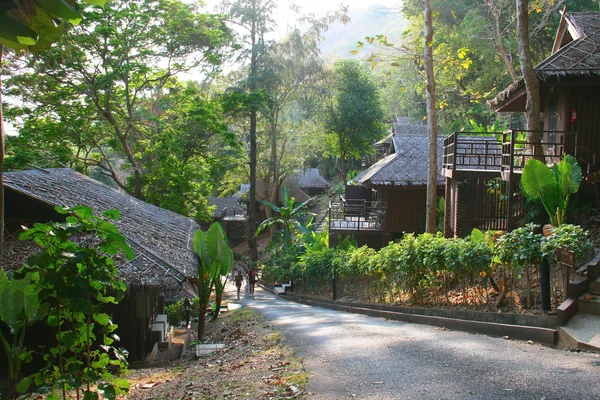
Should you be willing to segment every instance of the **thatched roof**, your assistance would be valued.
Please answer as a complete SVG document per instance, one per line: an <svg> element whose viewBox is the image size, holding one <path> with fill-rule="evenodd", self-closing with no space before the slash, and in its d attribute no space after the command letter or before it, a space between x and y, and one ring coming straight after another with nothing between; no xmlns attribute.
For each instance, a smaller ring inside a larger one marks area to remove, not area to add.
<svg viewBox="0 0 600 400"><path fill-rule="evenodd" d="M411 134L413 135L394 135L395 153L387 156L379 161L356 177L356 181L360 184L364 185L383 186L397 186L426 185L428 169L427 163L428 157L428 137L424 135ZM444 184L445 180L441 172L443 153L443 137L438 138L438 185Z"/></svg>
<svg viewBox="0 0 600 400"><path fill-rule="evenodd" d="M291 182L295 183L295 185L301 189L308 188L315 188L326 189L330 187L330 183L321 175L318 168L308 168L296 173L289 178Z"/></svg>
<svg viewBox="0 0 600 400"><path fill-rule="evenodd" d="M594 12L575 12L573 13L564 13L556 36L557 42L553 54L537 65L534 70L539 80L545 81L551 78L600 75L600 13ZM499 94L487 104L492 108L498 110L515 95L522 96L524 89L524 79L520 78Z"/></svg>
<svg viewBox="0 0 600 400"><path fill-rule="evenodd" d="M133 197L122 193L68 168L36 170L4 173L4 186L6 190L12 191L46 205L72 207L78 205L83 205L93 208L97 213L115 208L121 213L121 219L114 222L135 252L135 259L131 261L121 257L116 260L122 278L128 283L154 284L160 286L166 296L172 298L177 297L183 288L189 290L188 279L197 275L197 258L193 249L193 236L199 225L193 220L170 211L151 205ZM9 254L18 247L17 241L8 241L5 245ZM32 251L24 246L23 252Z"/></svg>
<svg viewBox="0 0 600 400"><path fill-rule="evenodd" d="M218 219L222 219L243 217L246 213L246 210L240 202L241 195L235 196L223 197L210 197L208 202L209 206L217 206L213 212L213 218Z"/></svg>
<svg viewBox="0 0 600 400"><path fill-rule="evenodd" d="M309 195L299 188L297 186L294 182L290 182L287 178L283 186L288 187L289 191L289 198L294 197L296 202L303 202L311 198ZM265 183L263 179L257 178L256 181L256 200L267 200L269 199L264 199L265 187ZM243 195L243 200L247 200L248 194ZM271 181L270 185L274 184Z"/></svg>

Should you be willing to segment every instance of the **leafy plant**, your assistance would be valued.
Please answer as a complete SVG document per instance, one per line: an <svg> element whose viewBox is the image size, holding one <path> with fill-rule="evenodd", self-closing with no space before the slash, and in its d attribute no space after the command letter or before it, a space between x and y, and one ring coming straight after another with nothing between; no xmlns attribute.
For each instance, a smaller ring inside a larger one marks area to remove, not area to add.
<svg viewBox="0 0 600 400"><path fill-rule="evenodd" d="M574 253L575 259L579 261L583 256L588 255L593 251L593 245L590 239L588 232L583 230L579 225L564 224L552 230L552 234L544 238L542 242L541 249L542 253L549 258L550 261L556 261L556 251L558 248L565 247Z"/></svg>
<svg viewBox="0 0 600 400"><path fill-rule="evenodd" d="M523 189L527 196L533 200L540 198L543 205L550 219L550 223L554 226L559 226L566 222L566 212L571 194L577 192L582 179L582 171L576 159L569 155L565 155L565 157L551 168L539 160L533 159L528 160L523 170L521 181Z"/></svg>
<svg viewBox="0 0 600 400"><path fill-rule="evenodd" d="M436 206L437 231L444 232L444 223L445 205L445 201L444 197L439 196L437 197Z"/></svg>
<svg viewBox="0 0 600 400"><path fill-rule="evenodd" d="M497 241L495 255L499 258L502 263L510 269L512 279L515 274L525 273L527 292L527 308L531 307L531 275L534 269L542 259L541 246L543 236L537 232L539 229L539 225L529 224L524 227L518 228L501 236Z"/></svg>
<svg viewBox="0 0 600 400"><path fill-rule="evenodd" d="M13 280L27 280L39 288L39 299L51 304L46 320L47 324L56 330L57 346L49 349L44 356L47 365L42 370L20 382L18 389L23 393L34 382L39 391L52 393L47 397L51 399L60 397L54 393L59 390L62 398L66 399L68 390L75 390L78 397L81 389L84 399L97 399L98 395L93 386L107 399L115 399L120 393L127 392L130 384L124 379L113 376L114 372L126 370L126 351L113 346L119 339L114 332L117 326L113 324L109 315L101 312L102 305L109 303L118 303L127 288L120 278L112 257L121 251L129 259L133 259L133 252L115 226L105 218L118 219L120 214L115 210L104 212L102 216L94 215L92 208L80 206L71 209L56 207L55 211L66 215L66 223L37 224L21 233L20 240L34 240L43 250L28 259L28 264L13 274ZM102 341L100 346L93 345L98 338Z"/></svg>
<svg viewBox="0 0 600 400"><path fill-rule="evenodd" d="M197 285L199 301L199 312L198 316L199 320L198 334L200 339L204 341L205 316L208 309L211 294L214 287L217 306L217 314L220 307L225 283L223 282L222 277L225 277L233 265L233 253L228 245L224 231L220 223L213 223L206 232L200 230L196 231L194 238L194 248L199 258L198 275L198 281Z"/></svg>
<svg viewBox="0 0 600 400"><path fill-rule="evenodd" d="M279 216L266 219L258 226L255 236L259 234L266 229L279 224L283 225L282 238L282 245L285 250L292 248L292 241L294 232L298 232L307 233L307 228L302 222L302 217L307 213L306 208L308 204L312 199L307 200L297 205L294 197L289 198L289 189L285 186L282 190L282 206L280 207L267 201L260 200L260 202L270 207L273 211L277 212Z"/></svg>
<svg viewBox="0 0 600 400"><path fill-rule="evenodd" d="M0 268L0 320L9 327L12 341L3 335L0 329L0 340L8 361L8 376L13 396L17 394L17 384L22 377L21 367L23 363L31 362L31 351L25 347L25 338L27 327L44 318L48 311L50 304L46 302L40 302L39 295L40 287L34 284L28 277L21 279L9 279L5 271Z"/></svg>

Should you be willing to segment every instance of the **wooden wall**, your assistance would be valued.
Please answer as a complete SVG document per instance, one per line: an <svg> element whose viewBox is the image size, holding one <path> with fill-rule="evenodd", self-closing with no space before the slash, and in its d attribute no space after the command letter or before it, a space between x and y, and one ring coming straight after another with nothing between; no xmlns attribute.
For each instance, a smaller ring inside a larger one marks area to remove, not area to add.
<svg viewBox="0 0 600 400"><path fill-rule="evenodd" d="M426 186L406 186L402 187L393 187L387 188L386 199L386 231L390 233L399 233L406 232L423 233L425 230L426 208Z"/></svg>

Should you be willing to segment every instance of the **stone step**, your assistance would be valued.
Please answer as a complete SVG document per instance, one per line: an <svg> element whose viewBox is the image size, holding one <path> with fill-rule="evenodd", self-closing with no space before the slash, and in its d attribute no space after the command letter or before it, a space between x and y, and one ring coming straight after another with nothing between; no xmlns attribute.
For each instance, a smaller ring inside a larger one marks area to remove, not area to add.
<svg viewBox="0 0 600 400"><path fill-rule="evenodd" d="M285 283L275 286L274 285L274 290L277 295L284 294L287 292L287 289L292 287L291 281L287 283Z"/></svg>
<svg viewBox="0 0 600 400"><path fill-rule="evenodd" d="M600 296L590 294L586 294L578 299L578 308L579 312L587 314L591 314L595 315L600 316Z"/></svg>
<svg viewBox="0 0 600 400"><path fill-rule="evenodd" d="M600 316L591 314L582 313L580 312L568 321L567 326L559 327L559 346L565 348L589 351L600 352Z"/></svg>

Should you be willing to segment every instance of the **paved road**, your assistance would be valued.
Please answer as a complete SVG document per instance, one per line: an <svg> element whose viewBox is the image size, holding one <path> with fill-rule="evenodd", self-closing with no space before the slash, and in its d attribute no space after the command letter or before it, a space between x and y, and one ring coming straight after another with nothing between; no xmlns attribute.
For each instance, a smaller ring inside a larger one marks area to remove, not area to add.
<svg viewBox="0 0 600 400"><path fill-rule="evenodd" d="M535 344L455 331L334 311L285 301L257 288L255 299L244 299L244 304L262 313L272 326L282 331L287 344L293 348L296 355L304 360L307 369L311 374L307 390L317 399L484 399L571 400L600 400L600 354L566 352Z"/></svg>

